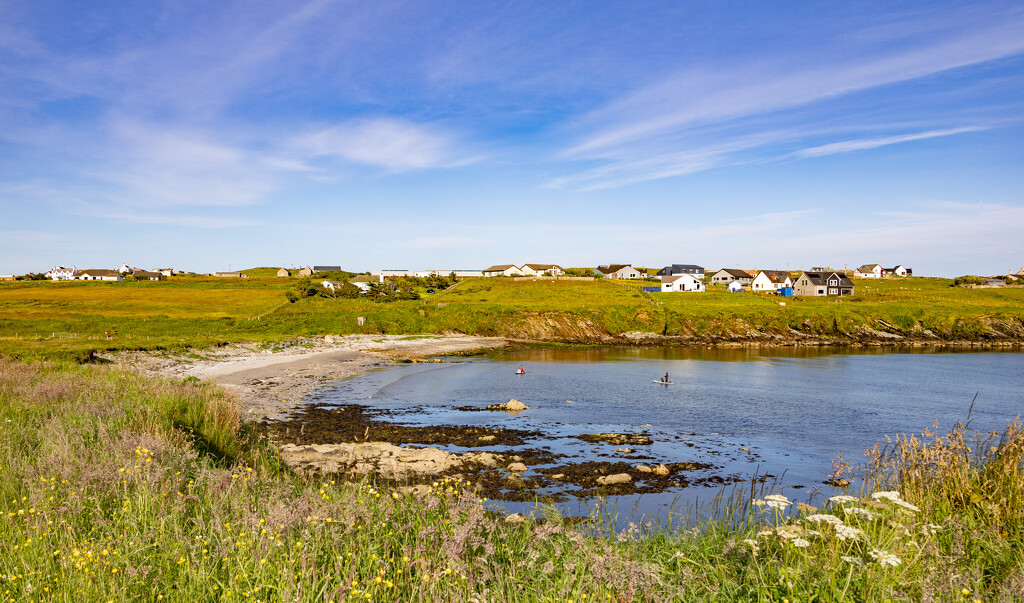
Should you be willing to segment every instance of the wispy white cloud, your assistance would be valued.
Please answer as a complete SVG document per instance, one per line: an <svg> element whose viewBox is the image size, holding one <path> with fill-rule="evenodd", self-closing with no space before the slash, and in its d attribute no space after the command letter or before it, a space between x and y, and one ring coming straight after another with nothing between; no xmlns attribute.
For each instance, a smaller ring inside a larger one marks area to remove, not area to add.
<svg viewBox="0 0 1024 603"><path fill-rule="evenodd" d="M114 139L113 148L107 148L101 164L93 170L92 176L115 186L111 199L127 206L159 207L178 206L238 206L256 204L272 189L271 177L265 166L259 164L258 156L238 147L211 140L202 134L134 121L118 121L112 127Z"/></svg>
<svg viewBox="0 0 1024 603"><path fill-rule="evenodd" d="M291 145L298 153L311 157L334 157L344 161L381 167L394 171L457 166L474 161L473 157L460 154L455 135L436 125L414 123L405 119L382 117L381 118L354 120L317 131L293 140Z"/></svg>
<svg viewBox="0 0 1024 603"><path fill-rule="evenodd" d="M754 145L748 132L758 129L757 118L798 110L855 93L916 79L1024 53L1024 12L1011 10L980 24L954 25L923 39L872 41L875 46L831 49L839 59L823 61L822 56L769 56L742 64L710 66L683 70L624 96L577 120L574 129L584 134L561 155L571 161L596 161L605 165L554 181L556 185L583 183L585 188L604 188L709 169L735 161L734 153L770 142L767 138ZM802 158L971 131L967 128L936 128L915 138L909 135L880 136L872 140L819 145L802 153L776 152L776 158ZM717 147L727 148L738 137L748 137L748 144L736 144L732 151L718 152ZM803 119L803 128L816 131L823 126ZM666 169L650 169L650 163L666 162ZM704 141L712 135L718 142L712 149ZM686 159L673 167L676 156ZM801 137L794 131L792 141ZM831 57L828 48L822 54Z"/></svg>
<svg viewBox="0 0 1024 603"><path fill-rule="evenodd" d="M978 131L988 129L978 126L938 130L934 130L912 134L842 141L795 151L794 155L801 158L818 157L829 155L877 148L889 145Z"/></svg>
<svg viewBox="0 0 1024 603"><path fill-rule="evenodd" d="M106 209L95 208L82 211L80 215L98 218L102 218L139 224L149 224L207 229L223 229L253 227L262 225L262 221L245 218L228 218L204 215L171 215L122 210L111 211Z"/></svg>

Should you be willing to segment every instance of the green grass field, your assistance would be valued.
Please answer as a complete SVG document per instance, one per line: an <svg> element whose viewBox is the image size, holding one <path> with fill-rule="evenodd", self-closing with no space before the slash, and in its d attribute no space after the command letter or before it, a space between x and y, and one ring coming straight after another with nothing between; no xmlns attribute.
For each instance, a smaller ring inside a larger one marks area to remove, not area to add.
<svg viewBox="0 0 1024 603"><path fill-rule="evenodd" d="M20 357L87 357L90 350L195 347L238 341L274 341L295 336L358 333L420 334L449 332L583 343L600 341L602 336L636 331L701 338L743 338L752 333L790 338L792 329L812 336L834 338L838 344L861 337L866 328L932 337L936 340L986 341L993 338L992 323L1005 331L1002 338L1020 341L1024 326L1024 288L966 289L949 287L949 280L921 278L857 282L857 296L844 298L784 298L746 293L731 294L716 286L705 293L641 293L639 283L582 280L469 279L448 291L425 295L422 300L378 303L362 299L305 298L289 304L284 293L296 283L295 279L178 277L162 282L10 282L0 283L0 351Z"/></svg>

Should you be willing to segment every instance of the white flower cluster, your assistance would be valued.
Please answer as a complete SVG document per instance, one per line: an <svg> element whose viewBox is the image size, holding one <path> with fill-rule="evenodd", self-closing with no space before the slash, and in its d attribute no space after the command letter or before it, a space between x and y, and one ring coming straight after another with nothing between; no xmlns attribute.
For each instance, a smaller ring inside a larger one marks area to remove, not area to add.
<svg viewBox="0 0 1024 603"><path fill-rule="evenodd" d="M831 525L839 525L843 523L841 519L833 515L827 514L815 514L806 517L805 520L813 522L822 522L827 523Z"/></svg>
<svg viewBox="0 0 1024 603"><path fill-rule="evenodd" d="M842 541L853 540L858 540L865 537L865 533L858 528L849 526L842 524L838 524L834 526L837 539Z"/></svg>
<svg viewBox="0 0 1024 603"><path fill-rule="evenodd" d="M902 507L914 512L921 511L918 507L901 499L899 491L880 491L872 494L871 498L875 500L883 500Z"/></svg>
<svg viewBox="0 0 1024 603"><path fill-rule="evenodd" d="M805 548L810 546L810 542L802 538L795 538L790 541L792 545L798 548Z"/></svg>
<svg viewBox="0 0 1024 603"><path fill-rule="evenodd" d="M847 495L837 495L829 498L829 502L833 504L840 504L856 502L860 499L855 497Z"/></svg>
<svg viewBox="0 0 1024 603"><path fill-rule="evenodd" d="M844 556L840 558L846 562L863 567L864 565L863 561L859 558L850 556Z"/></svg>
<svg viewBox="0 0 1024 603"><path fill-rule="evenodd" d="M843 509L846 514L855 516L855 517L866 520L872 520L877 518L877 515L869 510L859 507L844 507Z"/></svg>
<svg viewBox="0 0 1024 603"><path fill-rule="evenodd" d="M894 554L876 549L873 549L867 553L871 557L878 563L883 566L890 566L894 567L901 564L901 560Z"/></svg>

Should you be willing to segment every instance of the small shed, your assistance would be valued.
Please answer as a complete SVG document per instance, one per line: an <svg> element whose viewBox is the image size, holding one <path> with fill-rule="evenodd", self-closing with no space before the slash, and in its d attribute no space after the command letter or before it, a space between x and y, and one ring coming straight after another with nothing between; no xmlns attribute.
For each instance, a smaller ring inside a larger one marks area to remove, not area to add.
<svg viewBox="0 0 1024 603"><path fill-rule="evenodd" d="M735 280L728 283L726 288L727 292L733 293L740 292L744 292L743 284L739 280Z"/></svg>
<svg viewBox="0 0 1024 603"><path fill-rule="evenodd" d="M281 268L277 271L276 276L279 277L289 277L291 276L289 271L285 268Z"/></svg>

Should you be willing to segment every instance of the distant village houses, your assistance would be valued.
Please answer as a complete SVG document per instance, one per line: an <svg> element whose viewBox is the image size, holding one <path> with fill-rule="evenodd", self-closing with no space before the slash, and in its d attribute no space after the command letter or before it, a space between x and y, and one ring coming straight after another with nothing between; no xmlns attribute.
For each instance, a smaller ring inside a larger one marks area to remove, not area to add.
<svg viewBox="0 0 1024 603"><path fill-rule="evenodd" d="M59 281L66 280L74 280L74 278L77 273L77 267L67 268L63 266L55 266L44 275L51 280Z"/></svg>
<svg viewBox="0 0 1024 603"><path fill-rule="evenodd" d="M125 280L123 274L117 270L105 269L89 269L80 271L75 275L74 280L91 281L121 281Z"/></svg>
<svg viewBox="0 0 1024 603"><path fill-rule="evenodd" d="M277 271L276 276L279 277L289 277L291 276L290 272L286 269L285 268L281 268Z"/></svg>

